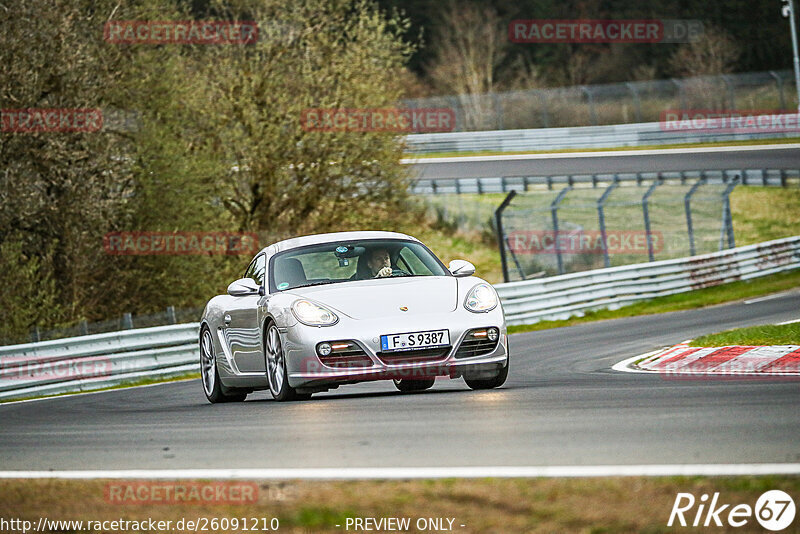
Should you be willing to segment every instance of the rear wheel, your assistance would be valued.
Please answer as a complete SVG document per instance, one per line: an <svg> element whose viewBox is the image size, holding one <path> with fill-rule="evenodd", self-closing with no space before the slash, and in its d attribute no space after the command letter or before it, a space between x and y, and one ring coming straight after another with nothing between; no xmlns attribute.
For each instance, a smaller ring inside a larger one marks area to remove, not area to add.
<svg viewBox="0 0 800 534"><path fill-rule="evenodd" d="M210 330L204 326L201 332L200 341L200 358L201 374L204 392L208 401L212 403L235 402L240 402L245 400L247 394L226 388L222 385L216 363L213 347L213 343Z"/></svg>
<svg viewBox="0 0 800 534"><path fill-rule="evenodd" d="M495 376L487 378L470 378L467 376L464 377L466 383L471 389L476 390L493 389L502 386L505 382L507 378L510 365L510 357L506 363L505 367L501 368Z"/></svg>
<svg viewBox="0 0 800 534"><path fill-rule="evenodd" d="M293 388L289 386L286 360L278 328L274 323L270 323L267 329L265 337L265 358L267 377L269 384L270 391L274 399L279 401L302 400L310 399L311 394L300 394Z"/></svg>
<svg viewBox="0 0 800 534"><path fill-rule="evenodd" d="M424 391L432 387L435 382L435 378L431 378L429 379L393 379L394 385L399 391L404 392Z"/></svg>

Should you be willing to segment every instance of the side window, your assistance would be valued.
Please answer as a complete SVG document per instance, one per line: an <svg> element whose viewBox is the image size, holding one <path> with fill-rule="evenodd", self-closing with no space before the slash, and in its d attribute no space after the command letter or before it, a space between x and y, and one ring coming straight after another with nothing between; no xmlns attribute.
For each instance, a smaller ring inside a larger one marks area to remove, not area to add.
<svg viewBox="0 0 800 534"><path fill-rule="evenodd" d="M260 285L264 285L264 283L266 268L265 254L260 254L256 259L254 263L254 271L251 277L252 278L257 281Z"/></svg>
<svg viewBox="0 0 800 534"><path fill-rule="evenodd" d="M250 278L259 283L263 285L265 272L266 268L265 261L265 254L259 254L251 263L248 268L244 275L244 278Z"/></svg>
<svg viewBox="0 0 800 534"><path fill-rule="evenodd" d="M405 246L400 252L399 257L411 270L411 274L418 275L431 275L433 274L429 268L428 269L415 253Z"/></svg>
<svg viewBox="0 0 800 534"><path fill-rule="evenodd" d="M254 276L255 267L257 258L251 262L246 271L244 274L243 278L251 278L255 279Z"/></svg>

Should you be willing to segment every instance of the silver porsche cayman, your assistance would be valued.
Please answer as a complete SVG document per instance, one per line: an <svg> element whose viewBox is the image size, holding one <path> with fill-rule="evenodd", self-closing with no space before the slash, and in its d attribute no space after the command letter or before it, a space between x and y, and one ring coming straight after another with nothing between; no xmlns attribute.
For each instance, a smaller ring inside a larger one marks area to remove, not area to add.
<svg viewBox="0 0 800 534"><path fill-rule="evenodd" d="M269 389L273 397L279 401L308 399L312 394L363 381L392 380L400 392L419 391L433 387L436 377L463 378L471 389L496 388L504 383L510 366L505 318L494 287L474 275L475 267L467 261L453 260L447 268L422 242L405 234L372 231L322 234L289 239L267 246L256 255L242 277L228 285L227 294L210 299L202 316L199 338L202 382L206 397L211 403L241 401L252 391Z"/></svg>

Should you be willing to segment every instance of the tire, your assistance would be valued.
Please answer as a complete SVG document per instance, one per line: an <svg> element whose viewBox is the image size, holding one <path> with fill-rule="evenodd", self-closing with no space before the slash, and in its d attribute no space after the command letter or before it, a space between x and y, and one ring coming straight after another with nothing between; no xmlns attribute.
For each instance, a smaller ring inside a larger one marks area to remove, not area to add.
<svg viewBox="0 0 800 534"><path fill-rule="evenodd" d="M510 365L510 358L508 358L505 367L499 370L496 376L489 378L471 379L466 376L464 378L467 385L473 390L478 390L493 389L502 386L505 382L507 378Z"/></svg>
<svg viewBox="0 0 800 534"><path fill-rule="evenodd" d="M286 362L279 331L275 323L270 321L265 331L264 344L265 367L270 391L274 399L278 401L306 400L310 398L312 394L300 394L293 388L289 386Z"/></svg>
<svg viewBox="0 0 800 534"><path fill-rule="evenodd" d="M432 387L435 382L435 378L428 379L393 379L393 383L398 390L402 392L408 392L423 391Z"/></svg>
<svg viewBox="0 0 800 534"><path fill-rule="evenodd" d="M208 401L213 404L228 402L241 402L245 400L247 393L234 390L225 387L221 382L213 349L213 342L210 330L206 325L201 329L200 340L200 356L201 378L205 395Z"/></svg>

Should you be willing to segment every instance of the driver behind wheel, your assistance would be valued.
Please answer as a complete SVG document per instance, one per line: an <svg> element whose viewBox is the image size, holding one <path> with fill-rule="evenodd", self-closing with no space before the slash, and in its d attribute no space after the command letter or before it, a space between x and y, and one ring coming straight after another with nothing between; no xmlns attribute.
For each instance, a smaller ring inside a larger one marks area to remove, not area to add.
<svg viewBox="0 0 800 534"><path fill-rule="evenodd" d="M377 278L388 277L392 275L391 259L388 250L381 248L377 248L370 251L367 263L373 278Z"/></svg>

